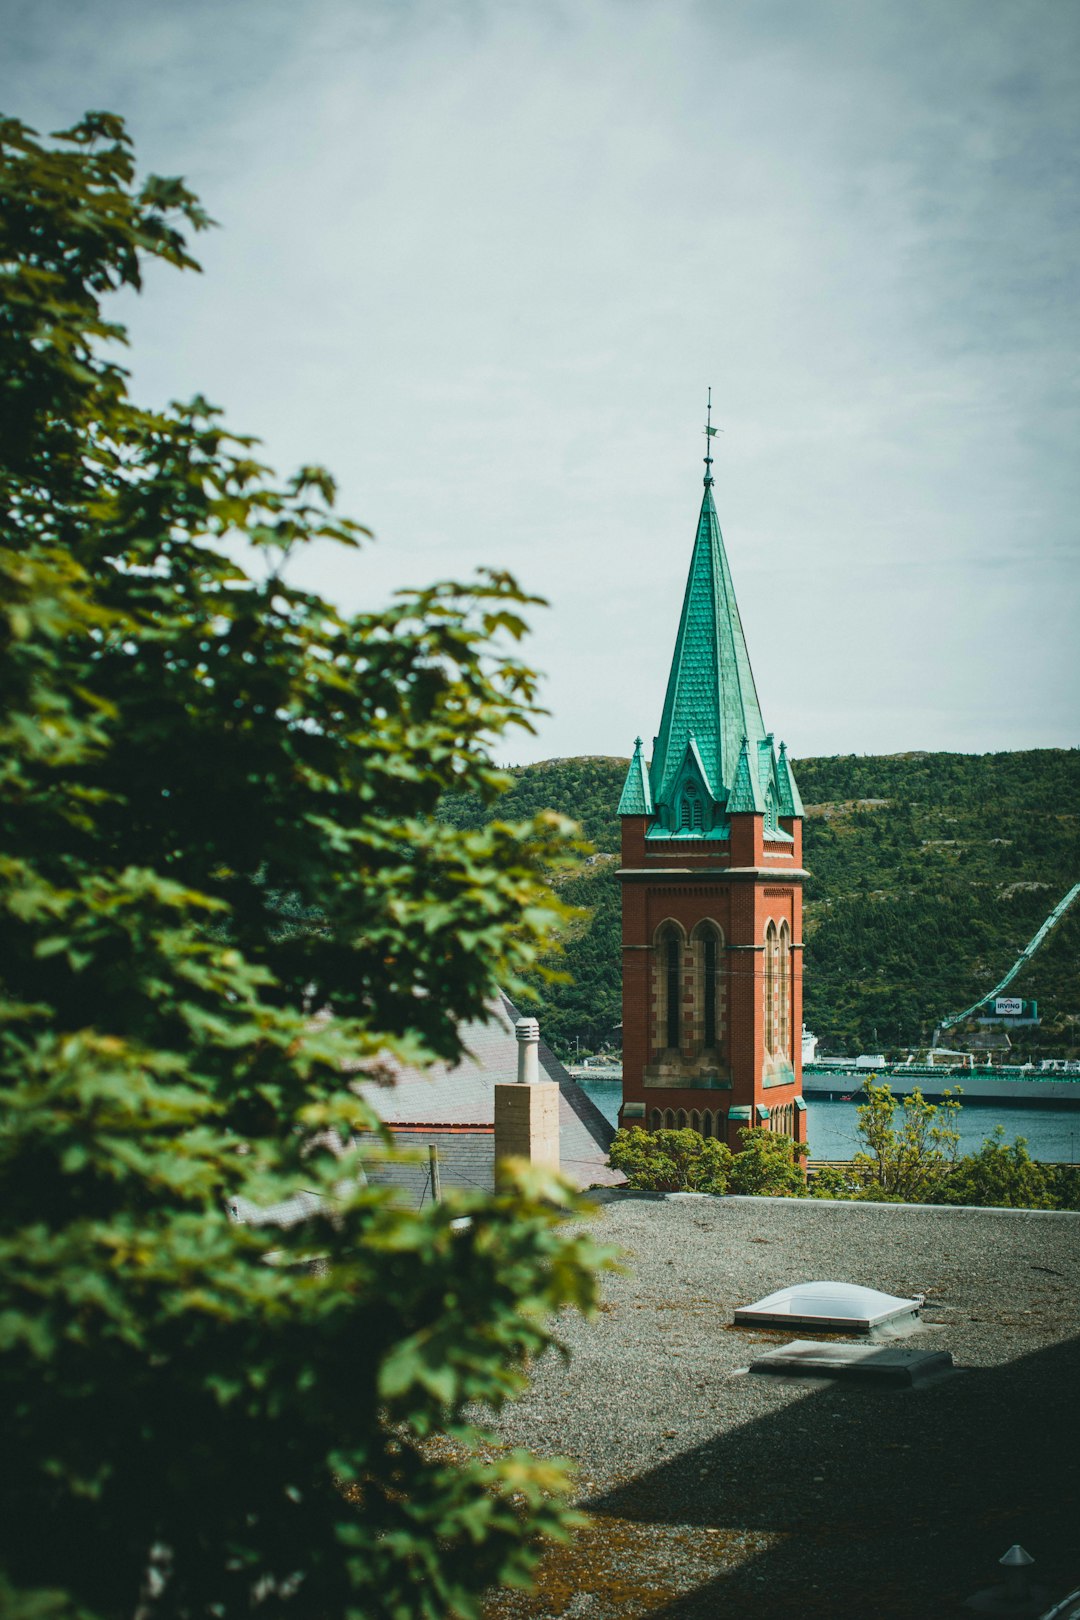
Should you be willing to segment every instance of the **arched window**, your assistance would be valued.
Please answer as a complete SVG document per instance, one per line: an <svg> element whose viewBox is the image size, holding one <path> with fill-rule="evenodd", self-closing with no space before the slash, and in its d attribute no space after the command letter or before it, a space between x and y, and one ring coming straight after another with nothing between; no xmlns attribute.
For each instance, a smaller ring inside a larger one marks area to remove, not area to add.
<svg viewBox="0 0 1080 1620"><path fill-rule="evenodd" d="M707 1110L702 1114L701 1133L705 1138L711 1138L713 1134L713 1116L711 1112Z"/></svg>
<svg viewBox="0 0 1080 1620"><path fill-rule="evenodd" d="M723 935L715 922L708 920L696 924L691 940L694 968L694 1042L698 1052L714 1052L722 1048L724 1002Z"/></svg>
<svg viewBox="0 0 1080 1620"><path fill-rule="evenodd" d="M682 955L684 948L684 936L678 924L668 920L660 926L654 936L653 959L653 1002L654 1022L653 1047L658 1054L666 1050L680 1050L682 1042L681 1018L682 998Z"/></svg>
<svg viewBox="0 0 1080 1620"><path fill-rule="evenodd" d="M677 1128L681 1130L687 1128L687 1117L685 1109L679 1109L677 1116Z"/></svg>
<svg viewBox="0 0 1080 1620"><path fill-rule="evenodd" d="M704 1044L707 1050L715 1047L717 1031L716 1004L717 994L717 941L715 935L710 933L704 940L703 961L703 1008Z"/></svg>
<svg viewBox="0 0 1080 1620"><path fill-rule="evenodd" d="M676 934L670 933L665 942L666 1008L666 1047L677 1049L680 1045L679 1017L680 1003L680 942Z"/></svg>
<svg viewBox="0 0 1080 1620"><path fill-rule="evenodd" d="M764 946L764 1037L766 1050L770 1054L775 1054L777 1046L777 996L778 938L775 924L770 921L766 928Z"/></svg>
<svg viewBox="0 0 1080 1620"><path fill-rule="evenodd" d="M779 1049L783 1055L790 1058L791 1008L791 965L790 932L786 920L781 923L778 940L779 972L778 1003Z"/></svg>
<svg viewBox="0 0 1080 1620"><path fill-rule="evenodd" d="M662 1125L662 1115L660 1109L652 1109L650 1116L650 1129L654 1131L659 1130Z"/></svg>
<svg viewBox="0 0 1080 1620"><path fill-rule="evenodd" d="M690 1128L694 1131L700 1134L701 1126L701 1120L699 1112L695 1109L690 1112Z"/></svg>
<svg viewBox="0 0 1080 1620"><path fill-rule="evenodd" d="M667 1109L664 1116L664 1128L669 1129L673 1129L675 1125L675 1119L673 1110Z"/></svg>

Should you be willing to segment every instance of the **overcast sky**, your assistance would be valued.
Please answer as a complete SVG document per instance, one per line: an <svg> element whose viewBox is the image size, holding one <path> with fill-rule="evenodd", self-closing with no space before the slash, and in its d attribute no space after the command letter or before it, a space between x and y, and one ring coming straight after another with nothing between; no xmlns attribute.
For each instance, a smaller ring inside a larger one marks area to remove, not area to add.
<svg viewBox="0 0 1080 1620"><path fill-rule="evenodd" d="M45 131L101 106L126 116L145 167L187 177L222 228L199 239L203 277L161 270L124 310L134 338L135 393L149 404L201 391L225 408L231 426L258 434L279 470L317 459L338 476L344 509L379 536L361 556L310 557L305 576L347 607L381 603L395 587L504 566L548 600L529 643L552 717L505 752L511 762L582 753L623 754L657 729L700 498L706 386L719 424L716 498L767 725L798 755L931 749L974 751L1080 744L1080 475L1077 352L1080 329L1080 5L1070 0L195 0L1 0L0 106Z"/></svg>

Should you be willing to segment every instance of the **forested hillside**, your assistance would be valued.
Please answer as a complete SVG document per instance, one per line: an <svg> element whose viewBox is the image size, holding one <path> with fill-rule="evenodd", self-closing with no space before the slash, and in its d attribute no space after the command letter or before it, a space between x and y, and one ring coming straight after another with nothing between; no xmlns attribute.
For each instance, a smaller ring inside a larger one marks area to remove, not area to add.
<svg viewBox="0 0 1080 1620"><path fill-rule="evenodd" d="M992 755L918 754L813 758L794 762L806 807L806 1020L828 1051L891 1050L928 1041L939 1018L962 1009L995 985L1068 887L1080 880L1080 751L1076 750L1043 750ZM569 928L563 965L575 983L543 988L541 1015L546 1036L564 1056L613 1040L620 1015L619 893L614 875L620 838L616 808L628 761L589 757L554 761L512 770L513 785L497 806L508 821L550 807L579 820L598 854L561 888L566 898L591 914ZM1080 901L1012 984L1008 993L1039 1001L1043 1027L1021 1039L1036 1055L1076 1055L1080 1049ZM461 798L445 805L445 817L459 825L478 824L490 813L477 801Z"/></svg>

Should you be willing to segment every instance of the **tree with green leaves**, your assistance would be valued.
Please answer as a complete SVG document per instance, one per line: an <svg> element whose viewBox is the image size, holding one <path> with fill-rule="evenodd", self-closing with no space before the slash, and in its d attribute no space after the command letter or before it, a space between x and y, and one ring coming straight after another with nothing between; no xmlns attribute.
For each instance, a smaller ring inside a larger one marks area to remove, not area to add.
<svg viewBox="0 0 1080 1620"><path fill-rule="evenodd" d="M139 288L147 260L193 268L187 236L208 222L182 182L138 177L123 124L100 113L47 142L14 120L0 121L0 864L0 1396L5 1416L0 1498L0 1610L20 1620L296 1614L304 1619L470 1615L488 1583L526 1578L542 1539L566 1529L564 1470L487 1444L473 1417L518 1392L557 1307L593 1303L597 1251L561 1224L574 1199L556 1180L523 1173L496 1196L458 1195L416 1214L365 1183L358 1141L384 1135L370 1104L343 1082L343 1068L390 1055L413 1064L460 1055L460 1022L479 1015L498 982L515 992L543 955L562 912L546 881L567 853L566 826L553 816L459 830L434 818L440 797L457 788L491 801L503 787L489 745L533 713L535 674L500 648L522 636L526 597L506 574L405 593L387 610L349 615L288 582L290 554L310 543L356 546L364 531L335 514L333 482L315 467L279 483L204 400L150 411L132 401L105 302L118 288ZM227 1218L230 1199L273 1207L302 1188L316 1194L303 1221L239 1226ZM222 540L247 542L247 570L225 556Z"/></svg>
<svg viewBox="0 0 1080 1620"><path fill-rule="evenodd" d="M857 1109L857 1130L865 1146L853 1158L853 1173L870 1195L905 1202L936 1201L943 1180L956 1162L959 1138L956 1120L961 1105L959 1091L946 1090L941 1103L928 1102L917 1087L901 1100L896 1098L888 1084L876 1084L870 1075L863 1084L865 1100Z"/></svg>
<svg viewBox="0 0 1080 1620"><path fill-rule="evenodd" d="M726 1145L688 1128L647 1131L637 1126L618 1130L609 1150L609 1166L623 1172L631 1189L658 1192L698 1192L720 1194L726 1193L731 1172L732 1156Z"/></svg>
<svg viewBox="0 0 1080 1620"><path fill-rule="evenodd" d="M806 1195L806 1181L802 1160L808 1152L807 1146L764 1126L740 1128L739 1134L742 1146L732 1159L731 1192L744 1195L796 1197Z"/></svg>
<svg viewBox="0 0 1080 1620"><path fill-rule="evenodd" d="M734 1154L726 1144L688 1128L647 1131L637 1126L618 1130L609 1151L609 1166L625 1173L630 1189L661 1192L697 1192L721 1195L727 1193L769 1196L801 1196L807 1188L801 1158L807 1151L805 1145L762 1127L743 1127L739 1132L742 1145Z"/></svg>
<svg viewBox="0 0 1080 1620"><path fill-rule="evenodd" d="M1045 1166L1030 1159L1026 1138L1018 1137L1012 1143L1006 1142L1004 1127L999 1125L984 1140L977 1152L960 1157L946 1176L941 1191L941 1200L950 1204L1004 1208L1027 1208L1038 1209L1058 1207L1055 1198L1055 1167Z"/></svg>

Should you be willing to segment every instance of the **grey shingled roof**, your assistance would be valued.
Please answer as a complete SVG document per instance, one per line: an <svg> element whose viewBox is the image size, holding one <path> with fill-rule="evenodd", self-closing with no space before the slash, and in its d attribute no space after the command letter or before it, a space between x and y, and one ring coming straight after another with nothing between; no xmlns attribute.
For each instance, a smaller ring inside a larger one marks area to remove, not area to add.
<svg viewBox="0 0 1080 1620"><path fill-rule="evenodd" d="M517 1081L517 1010L504 994L490 1004L490 1019L467 1024L461 1032L468 1055L458 1065L437 1064L424 1072L380 1058L380 1072L393 1072L394 1083L388 1086L354 1076L352 1082L394 1132L397 1147L418 1152L415 1164L382 1161L376 1147L366 1164L367 1179L374 1185L395 1186L413 1208L430 1198L429 1145L437 1147L441 1186L494 1190L494 1086L499 1083ZM620 1185L624 1176L607 1168L607 1155L615 1130L541 1039L538 1050L541 1076L560 1087L560 1167L563 1175L577 1187ZM263 1209L240 1197L230 1200L230 1215L241 1224L292 1226L320 1209L320 1201L312 1192L300 1191L280 1204Z"/></svg>
<svg viewBox="0 0 1080 1620"><path fill-rule="evenodd" d="M354 1083L389 1126L425 1127L401 1133L401 1145L426 1146L428 1141L436 1141L443 1160L442 1131L448 1126L493 1127L494 1120L494 1085L517 1080L517 1043L515 1026L520 1013L502 993L489 1007L489 1019L468 1023L461 1032L468 1055L457 1065L437 1064L426 1071L391 1065L396 1080L391 1088L358 1079ZM560 1144L562 1173L577 1185L610 1184L623 1180L620 1175L607 1169L606 1158L615 1130L541 1039L538 1058L542 1076L560 1087ZM471 1177L490 1187L494 1143L491 1134L479 1134L470 1152ZM477 1173L481 1155L487 1155L486 1181Z"/></svg>
<svg viewBox="0 0 1080 1620"><path fill-rule="evenodd" d="M411 1206L419 1207L431 1197L428 1147L437 1148L440 1180L443 1189L460 1188L467 1190L477 1189L490 1194L494 1188L494 1138L492 1132L468 1131L441 1131L429 1129L416 1132L402 1132L396 1138L396 1146L403 1151L416 1151L416 1162L405 1164L383 1162L377 1157L366 1159L367 1179L374 1186L394 1186L402 1192Z"/></svg>

